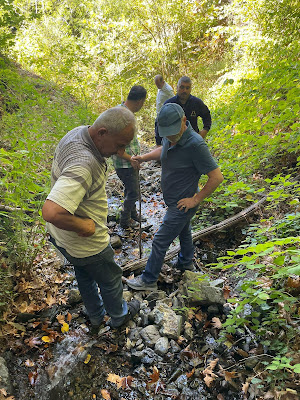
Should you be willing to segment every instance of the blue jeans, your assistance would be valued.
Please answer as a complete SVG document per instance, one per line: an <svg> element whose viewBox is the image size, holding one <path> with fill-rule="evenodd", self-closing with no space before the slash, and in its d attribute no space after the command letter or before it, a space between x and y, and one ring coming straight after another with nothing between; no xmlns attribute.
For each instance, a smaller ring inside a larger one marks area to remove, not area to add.
<svg viewBox="0 0 300 400"><path fill-rule="evenodd" d="M155 124L155 138L156 144L157 146L161 146L162 144L162 137L159 136L158 129L157 119L156 117Z"/></svg>
<svg viewBox="0 0 300 400"><path fill-rule="evenodd" d="M124 217L130 219L131 211L135 210L135 203L138 199L139 191L138 174L138 170L131 168L116 168L116 172L118 176L124 185L124 201L123 205L124 209Z"/></svg>
<svg viewBox="0 0 300 400"><path fill-rule="evenodd" d="M105 311L109 314L115 326L121 325L128 312L127 304L123 298L123 287L121 278L123 273L122 268L115 263L114 258L114 252L110 245L109 245L101 252L93 256L82 258L77 258L73 257L63 248L57 246L54 238L50 237L50 240L65 257L74 267L76 277L80 293L84 304L87 310L90 320L93 325L99 325L103 319ZM100 287L100 295L98 289Z"/></svg>
<svg viewBox="0 0 300 400"><path fill-rule="evenodd" d="M151 253L147 262L145 269L142 274L142 280L146 283L152 283L157 281L160 272L163 264L165 255L170 245L177 236L179 236L181 250L178 256L178 263L183 266L192 264L194 249L192 238L190 221L198 208L189 209L186 213L178 209L174 206L168 208L161 225L153 240Z"/></svg>

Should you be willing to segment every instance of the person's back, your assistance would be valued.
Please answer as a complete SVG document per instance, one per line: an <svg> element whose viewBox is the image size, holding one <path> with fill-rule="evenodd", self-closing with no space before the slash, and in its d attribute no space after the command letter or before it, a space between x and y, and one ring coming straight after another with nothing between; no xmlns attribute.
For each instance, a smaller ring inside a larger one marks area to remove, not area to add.
<svg viewBox="0 0 300 400"><path fill-rule="evenodd" d="M165 81L162 75L156 75L154 79L155 85L157 86L158 92L157 90L156 105L156 109L157 117L165 101L174 96L174 92L171 86L167 83ZM157 125L157 118L156 116L155 125L155 136L156 146L160 146L162 141L161 137L159 135Z"/></svg>

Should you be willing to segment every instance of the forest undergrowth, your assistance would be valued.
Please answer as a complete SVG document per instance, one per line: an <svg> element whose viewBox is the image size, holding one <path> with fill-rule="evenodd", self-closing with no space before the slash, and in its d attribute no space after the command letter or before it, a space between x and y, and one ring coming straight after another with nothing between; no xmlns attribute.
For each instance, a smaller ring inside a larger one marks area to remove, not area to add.
<svg viewBox="0 0 300 400"><path fill-rule="evenodd" d="M255 221L243 226L243 239L233 248L223 250L208 268L220 274L230 275L242 285L226 300L233 306L220 331L219 339L225 346L238 341L241 329L247 330L261 345L261 351L270 354L249 375L242 388L245 399L256 398L290 400L298 397L294 382L299 382L300 364L299 354L300 288L300 186L299 182L300 148L300 122L299 7L296 1L276 0L216 2L186 2L174 1L157 8L157 3L135 3L132 12L131 1L116 8L114 2L80 4L75 1L71 8L67 2L45 4L7 0L0 7L0 40L3 50L0 60L0 274L1 347L5 351L8 341L15 336L21 340L24 333L16 321L21 302L16 303L19 293L14 288L27 287L25 303L37 304L37 310L47 308L57 301L55 291L38 300L29 284L36 273L35 266L49 256L45 250L45 231L40 210L49 190L51 162L55 146L67 131L79 125L90 124L101 111L119 103L133 84L143 84L149 90L144 110L138 116L140 139L152 146L156 88L152 83L153 76L160 71L173 86L181 75L190 75L194 83L192 93L204 99L211 109L214 124L207 137L208 146L218 161L225 179L223 183L210 198L206 199L193 220L194 231L222 221L264 198L264 205L257 209ZM247 388L250 384L256 388L252 398Z"/></svg>

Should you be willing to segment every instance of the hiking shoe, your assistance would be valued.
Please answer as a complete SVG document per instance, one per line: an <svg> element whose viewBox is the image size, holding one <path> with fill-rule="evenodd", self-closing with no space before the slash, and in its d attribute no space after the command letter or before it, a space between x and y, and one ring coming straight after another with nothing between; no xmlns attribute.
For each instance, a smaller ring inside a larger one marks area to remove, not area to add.
<svg viewBox="0 0 300 400"><path fill-rule="evenodd" d="M121 228L126 229L132 228L135 229L139 228L139 223L132 219L130 221L122 222L120 222L120 224Z"/></svg>
<svg viewBox="0 0 300 400"><path fill-rule="evenodd" d="M142 216L140 218L140 214L137 213L137 211L133 211L132 213L131 211L131 216L132 220L137 221L135 222L139 222L141 219L141 222L146 222L146 218Z"/></svg>
<svg viewBox="0 0 300 400"><path fill-rule="evenodd" d="M139 312L140 308L140 303L137 299L133 299L127 303L128 308L128 312L123 321L120 325L115 325L111 318L107 323L107 325L114 329L118 328L126 324L127 323Z"/></svg>
<svg viewBox="0 0 300 400"><path fill-rule="evenodd" d="M89 329L89 333L92 335L97 335L100 329L101 325L103 321L102 320L101 324L97 325L94 325L92 324Z"/></svg>
<svg viewBox="0 0 300 400"><path fill-rule="evenodd" d="M179 264L178 261L173 264L173 268L174 268L180 271L196 271L196 268L195 268L193 263L186 265Z"/></svg>
<svg viewBox="0 0 300 400"><path fill-rule="evenodd" d="M141 276L139 276L137 277L132 279L128 279L127 278L126 283L131 289L138 290L148 290L153 291L157 290L157 284L156 282L152 283L147 283L143 281Z"/></svg>

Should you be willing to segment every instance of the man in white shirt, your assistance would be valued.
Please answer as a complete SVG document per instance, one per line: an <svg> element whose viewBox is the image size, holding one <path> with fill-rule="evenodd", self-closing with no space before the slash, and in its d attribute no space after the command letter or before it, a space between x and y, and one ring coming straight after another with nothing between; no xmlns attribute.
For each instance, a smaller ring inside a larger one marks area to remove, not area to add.
<svg viewBox="0 0 300 400"><path fill-rule="evenodd" d="M154 79L154 81L158 89L156 100L156 107L157 117L165 101L169 99L174 96L174 92L171 86L165 82L162 75L156 75ZM155 138L156 144L157 146L161 146L162 138L159 136L158 131L157 123L157 119L156 117L155 124Z"/></svg>

